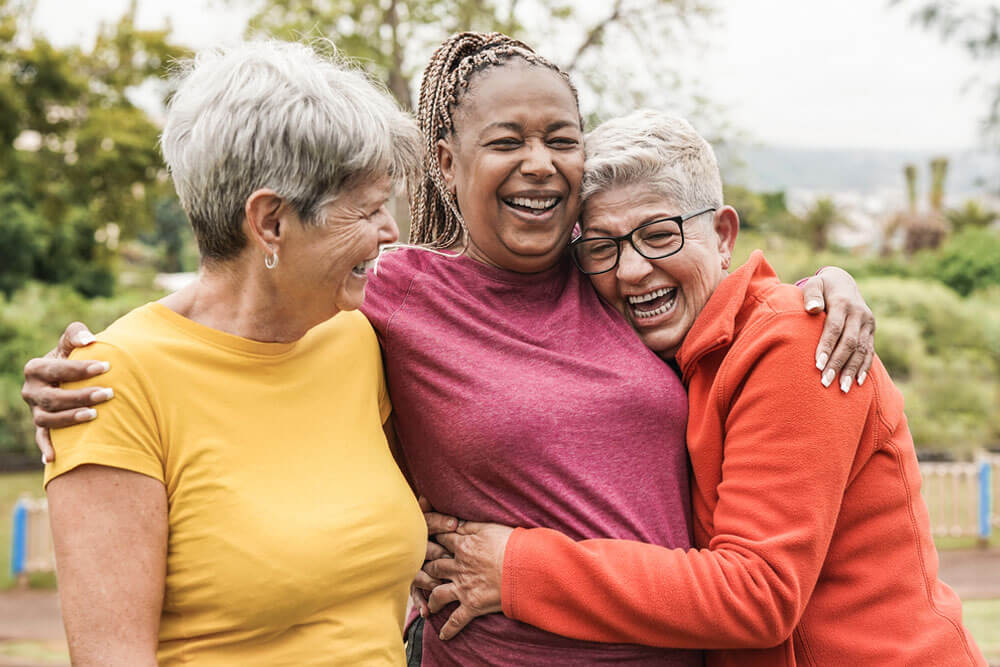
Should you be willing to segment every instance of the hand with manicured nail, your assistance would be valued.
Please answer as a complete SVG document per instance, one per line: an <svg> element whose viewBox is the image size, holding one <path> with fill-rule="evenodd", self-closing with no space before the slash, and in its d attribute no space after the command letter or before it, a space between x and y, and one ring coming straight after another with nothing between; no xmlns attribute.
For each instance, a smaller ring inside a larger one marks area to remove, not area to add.
<svg viewBox="0 0 1000 667"><path fill-rule="evenodd" d="M815 366L821 372L820 380L824 387L830 387L839 373L840 377L839 387L845 394L849 391L855 378L859 386L863 383L874 357L874 342L875 320L851 275L842 269L835 267L826 267L801 284L805 309L812 314L827 312L824 327L816 352Z"/></svg>
<svg viewBox="0 0 1000 667"><path fill-rule="evenodd" d="M57 347L43 357L30 360L24 367L25 382L22 388L22 398L31 408L36 429L36 442L42 454L43 463L55 461L55 454L49 435L49 429L63 427L95 419L98 413L94 406L114 398L113 388L92 387L70 390L60 388L62 383L82 380L100 375L109 370L109 364L104 361L67 359L73 349L92 344L96 339L83 323L75 322L69 325L61 336Z"/></svg>

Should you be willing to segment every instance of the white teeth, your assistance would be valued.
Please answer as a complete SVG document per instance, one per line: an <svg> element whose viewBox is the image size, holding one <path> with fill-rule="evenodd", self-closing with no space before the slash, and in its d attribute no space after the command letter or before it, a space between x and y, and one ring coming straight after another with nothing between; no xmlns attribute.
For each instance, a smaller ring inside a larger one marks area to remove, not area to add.
<svg viewBox="0 0 1000 667"><path fill-rule="evenodd" d="M643 303L668 294L677 288L661 288L647 294L632 296L627 296L629 303L634 304Z"/></svg>
<svg viewBox="0 0 1000 667"><path fill-rule="evenodd" d="M510 203L520 206L540 210L544 210L552 207L558 202L558 198L535 199L519 197L506 200Z"/></svg>
<svg viewBox="0 0 1000 667"><path fill-rule="evenodd" d="M667 312L673 307L676 301L676 295L663 305L651 311L641 311L633 309L634 316L638 319L648 318L660 315Z"/></svg>

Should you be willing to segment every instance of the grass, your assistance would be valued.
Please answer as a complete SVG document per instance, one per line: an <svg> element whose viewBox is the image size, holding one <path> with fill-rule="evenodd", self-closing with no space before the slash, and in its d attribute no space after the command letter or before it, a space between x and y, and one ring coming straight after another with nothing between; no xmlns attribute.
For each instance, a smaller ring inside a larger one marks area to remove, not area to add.
<svg viewBox="0 0 1000 667"><path fill-rule="evenodd" d="M17 664L23 661L30 661L30 664L39 665L69 665L69 656L64 642L46 641L0 641L0 658L15 659L19 662L5 662L0 664Z"/></svg>
<svg viewBox="0 0 1000 667"><path fill-rule="evenodd" d="M979 647L989 661L993 664L1000 662L1000 599L984 599L980 600L968 600L963 603L963 622L975 639Z"/></svg>
<svg viewBox="0 0 1000 667"><path fill-rule="evenodd" d="M5 590L14 586L16 582L11 576L10 570L12 523L13 508L19 497L25 494L35 497L43 496L41 471L0 475L0 590ZM31 574L28 581L33 588L55 588L54 574Z"/></svg>

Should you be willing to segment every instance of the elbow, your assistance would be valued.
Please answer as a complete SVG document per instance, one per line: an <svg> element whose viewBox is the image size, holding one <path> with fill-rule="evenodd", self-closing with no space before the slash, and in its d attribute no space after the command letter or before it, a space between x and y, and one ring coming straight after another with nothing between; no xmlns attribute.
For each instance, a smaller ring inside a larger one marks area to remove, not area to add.
<svg viewBox="0 0 1000 667"><path fill-rule="evenodd" d="M744 648L771 648L785 642L793 633L801 620L804 604L800 604L797 599L776 595L766 604L758 608L758 615L748 624Z"/></svg>
<svg viewBox="0 0 1000 667"><path fill-rule="evenodd" d="M801 620L805 605L805 598L793 587L772 582L770 585L763 585L746 599L754 601L745 607L743 613L736 616L731 639L734 648L767 649L783 644L791 636Z"/></svg>

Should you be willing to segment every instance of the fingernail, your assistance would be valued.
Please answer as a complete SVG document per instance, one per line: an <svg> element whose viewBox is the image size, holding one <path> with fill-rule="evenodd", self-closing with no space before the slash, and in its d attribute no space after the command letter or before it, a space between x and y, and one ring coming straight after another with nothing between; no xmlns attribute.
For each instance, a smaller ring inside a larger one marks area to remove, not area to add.
<svg viewBox="0 0 1000 667"><path fill-rule="evenodd" d="M825 367L829 358L828 354L824 352L818 355L816 361L816 365L817 369L822 371Z"/></svg>
<svg viewBox="0 0 1000 667"><path fill-rule="evenodd" d="M84 422L92 420L97 417L97 411L92 408L87 408L79 411L75 413L74 417L75 421L80 422Z"/></svg>
<svg viewBox="0 0 1000 667"><path fill-rule="evenodd" d="M110 368L109 362L96 362L87 366L87 372L91 374L99 374L107 372Z"/></svg>
<svg viewBox="0 0 1000 667"><path fill-rule="evenodd" d="M75 343L79 345L85 346L90 344L96 341L96 338L89 332L82 332L77 334L75 338Z"/></svg>
<svg viewBox="0 0 1000 667"><path fill-rule="evenodd" d="M457 527L457 521L454 519L450 519L447 523L449 530L455 530Z"/></svg>
<svg viewBox="0 0 1000 667"><path fill-rule="evenodd" d="M850 375L846 375L841 378L840 384L840 388L844 394L848 393L851 387L852 383L852 378Z"/></svg>
<svg viewBox="0 0 1000 667"><path fill-rule="evenodd" d="M810 311L816 309L822 309L823 305L822 300L813 298L809 300L806 304L806 310Z"/></svg>
<svg viewBox="0 0 1000 667"><path fill-rule="evenodd" d="M824 387L829 387L833 381L836 375L836 373L833 369L829 369L824 372L822 376L821 381Z"/></svg>
<svg viewBox="0 0 1000 667"><path fill-rule="evenodd" d="M864 382L867 376L867 372L866 371L862 371L858 374L857 378L857 382L859 386L863 385Z"/></svg>
<svg viewBox="0 0 1000 667"><path fill-rule="evenodd" d="M428 613L426 609L421 607L420 612L420 616L425 619L428 617Z"/></svg>
<svg viewBox="0 0 1000 667"><path fill-rule="evenodd" d="M90 396L90 400L96 402L100 402L109 400L114 397L114 392L112 388L103 388L93 392Z"/></svg>
<svg viewBox="0 0 1000 667"><path fill-rule="evenodd" d="M43 464L44 465L48 463L48 461L45 454L43 453L41 456L41 461Z"/></svg>

